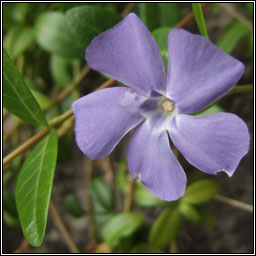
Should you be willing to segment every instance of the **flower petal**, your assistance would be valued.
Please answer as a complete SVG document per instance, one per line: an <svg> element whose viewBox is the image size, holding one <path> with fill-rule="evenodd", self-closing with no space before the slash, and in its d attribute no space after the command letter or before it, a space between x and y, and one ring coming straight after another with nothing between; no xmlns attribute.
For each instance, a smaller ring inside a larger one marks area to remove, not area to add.
<svg viewBox="0 0 256 256"><path fill-rule="evenodd" d="M161 91L165 91L166 76L163 62L156 42L151 33L135 14L131 13L124 18L124 20L112 28L101 34L93 40L86 50L86 60L91 68L104 73L114 78L137 91L137 92L148 96L152 90Z"/></svg>
<svg viewBox="0 0 256 256"><path fill-rule="evenodd" d="M98 159L103 158L112 152L112 151L124 135L145 119L140 113L140 109L139 108L141 104L145 99L144 97L139 95L132 89L121 87L116 87L114 88L108 88L90 94L79 99L72 104L72 108L75 116L75 133L77 145L83 153L92 159Z"/></svg>
<svg viewBox="0 0 256 256"><path fill-rule="evenodd" d="M170 33L168 38L169 52L169 61L167 83L167 93L169 96L175 103L181 113L193 113L202 109L227 93L238 82L244 71L244 66L242 63L218 48L207 39L199 35L192 34L182 29L173 29Z"/></svg>
<svg viewBox="0 0 256 256"><path fill-rule="evenodd" d="M127 160L128 162L128 168L133 179L140 178L145 187L161 200L169 201L176 200L185 194L186 182L186 176L181 166L175 157L170 147L167 132L154 132L153 133L148 121L145 121L137 127L131 136L128 148Z"/></svg>
<svg viewBox="0 0 256 256"><path fill-rule="evenodd" d="M217 174L217 172L222 171L226 172L230 176L232 176L242 158L249 151L249 142L250 138L247 126L244 121L234 114L226 113L217 113L219 114L214 114L199 116L180 115L176 117L176 125L170 125L169 134L174 144L187 160L190 163L200 170L209 174Z"/></svg>

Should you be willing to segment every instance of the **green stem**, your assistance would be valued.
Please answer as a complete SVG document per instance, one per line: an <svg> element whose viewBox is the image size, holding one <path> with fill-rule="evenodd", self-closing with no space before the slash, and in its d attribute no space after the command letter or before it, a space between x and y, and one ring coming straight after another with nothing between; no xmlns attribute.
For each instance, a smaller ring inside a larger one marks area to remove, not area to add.
<svg viewBox="0 0 256 256"><path fill-rule="evenodd" d="M233 88L227 95L231 95L237 93L245 93L252 92L253 90L253 86L252 84L250 85L238 85Z"/></svg>

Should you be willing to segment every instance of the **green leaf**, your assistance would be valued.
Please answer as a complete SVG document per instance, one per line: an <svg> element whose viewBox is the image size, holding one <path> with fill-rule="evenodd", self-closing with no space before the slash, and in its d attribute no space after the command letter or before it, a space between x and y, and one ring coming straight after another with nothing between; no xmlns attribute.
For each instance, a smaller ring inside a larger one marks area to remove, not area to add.
<svg viewBox="0 0 256 256"><path fill-rule="evenodd" d="M73 216L77 218L81 217L85 215L85 212L78 200L71 194L68 194L65 198L65 203L67 211Z"/></svg>
<svg viewBox="0 0 256 256"><path fill-rule="evenodd" d="M151 245L152 244L144 243L141 243L137 244L132 248L131 253L140 253L138 254L147 253L164 253L164 251L159 248L156 247Z"/></svg>
<svg viewBox="0 0 256 256"><path fill-rule="evenodd" d="M182 217L175 203L172 207L166 208L155 221L150 231L149 238L150 243L154 246L161 248L163 248L169 244L176 236L180 228L181 223L182 221Z"/></svg>
<svg viewBox="0 0 256 256"><path fill-rule="evenodd" d="M47 109L50 105L51 107L52 102L49 97L46 96L46 95L39 91L34 89L30 89L31 91L31 92L37 101L41 108L43 110Z"/></svg>
<svg viewBox="0 0 256 256"><path fill-rule="evenodd" d="M192 7L194 14L197 25L201 35L206 36L204 37L209 38L208 35L203 14L202 7L201 8L201 3L192 3Z"/></svg>
<svg viewBox="0 0 256 256"><path fill-rule="evenodd" d="M114 212L109 211L103 212L96 212L94 211L93 213L94 219L97 224L101 224L105 223L115 216L117 214Z"/></svg>
<svg viewBox="0 0 256 256"><path fill-rule="evenodd" d="M167 203L163 201L162 201L156 197L141 184L138 184L136 187L135 196L135 200L138 205L146 207L152 207L162 205Z"/></svg>
<svg viewBox="0 0 256 256"><path fill-rule="evenodd" d="M195 114L198 115L203 115L212 114L224 112L226 111L221 107L215 103L213 104L201 111Z"/></svg>
<svg viewBox="0 0 256 256"><path fill-rule="evenodd" d="M99 205L105 209L110 210L113 208L114 204L113 193L111 189L107 183L102 179L98 178L94 178L92 182L90 188L92 195L93 199L98 203L101 204Z"/></svg>
<svg viewBox="0 0 256 256"><path fill-rule="evenodd" d="M182 203L183 202L194 204L199 204L204 203L214 198L214 196L218 193L219 189L219 188L218 184L214 181L210 180L202 180L195 182L188 186L185 194L181 199Z"/></svg>
<svg viewBox="0 0 256 256"><path fill-rule="evenodd" d="M192 205L187 203L181 203L179 206L179 210L182 215L189 220L196 222L198 222L199 221L201 217L200 214L195 207L195 206Z"/></svg>
<svg viewBox="0 0 256 256"><path fill-rule="evenodd" d="M181 17L181 11L180 4L176 3L139 3L139 15L142 20L144 23L148 28L148 29L152 31L160 27L165 26L173 27L180 21Z"/></svg>
<svg viewBox="0 0 256 256"><path fill-rule="evenodd" d="M162 27L158 29L157 29L152 32L153 35L156 40L157 43L162 57L165 65L165 69L167 72L168 62L168 35L171 30L171 28L169 27Z"/></svg>
<svg viewBox="0 0 256 256"><path fill-rule="evenodd" d="M16 203L23 234L30 244L34 246L39 246L42 242L45 232L47 219L52 187L55 168L57 157L57 153L58 139L56 130L52 130L51 133L39 142L30 153L22 167L17 180L15 195Z"/></svg>
<svg viewBox="0 0 256 256"><path fill-rule="evenodd" d="M56 55L52 55L50 61L50 65L51 73L55 81L61 88L65 88L67 85L71 83L71 77L69 67L70 69L70 60L60 56Z"/></svg>
<svg viewBox="0 0 256 256"><path fill-rule="evenodd" d="M31 45L35 38L35 32L34 28L30 27L26 27L19 25L14 27L13 27L8 34L6 38L5 44L9 54L15 59L16 58L20 55Z"/></svg>
<svg viewBox="0 0 256 256"><path fill-rule="evenodd" d="M112 27L116 24L121 21L121 17L116 13L106 9L99 6L91 6L82 6L73 8L67 11L66 15L66 19L69 26L70 30L75 37L83 47L83 53L84 55L84 50L89 44L93 38L108 29Z"/></svg>
<svg viewBox="0 0 256 256"><path fill-rule="evenodd" d="M40 125L49 126L41 110L39 105L27 87L24 81L15 66L6 52L3 48L3 104L6 109L26 122L35 125Z"/></svg>
<svg viewBox="0 0 256 256"><path fill-rule="evenodd" d="M38 20L36 26L37 31L36 36L37 41L40 46L47 51L51 53L59 55L63 57L75 59L73 58L82 58L84 55L85 45L81 44L77 37L76 38L69 28L66 16L64 14L57 12L49 12L41 15Z"/></svg>
<svg viewBox="0 0 256 256"><path fill-rule="evenodd" d="M144 24L146 25L148 29L152 31L160 26L159 18L159 14L158 5L157 7L156 3L139 3L139 15Z"/></svg>
<svg viewBox="0 0 256 256"><path fill-rule="evenodd" d="M250 31L246 28L244 24L237 20L235 20L230 23L227 26L219 39L216 44L218 47L229 54L232 53L232 52L241 40L245 35L249 34Z"/></svg>
<svg viewBox="0 0 256 256"><path fill-rule="evenodd" d="M130 235L142 224L143 220L143 216L137 213L132 213L128 212L126 213L121 213L109 220L103 228L102 235L104 239L111 247L115 247L119 242L121 238L126 237Z"/></svg>

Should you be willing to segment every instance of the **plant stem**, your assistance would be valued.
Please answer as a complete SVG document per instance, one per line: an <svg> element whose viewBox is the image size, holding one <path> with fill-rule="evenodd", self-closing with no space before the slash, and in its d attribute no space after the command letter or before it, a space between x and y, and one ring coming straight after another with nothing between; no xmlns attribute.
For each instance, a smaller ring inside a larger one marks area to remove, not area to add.
<svg viewBox="0 0 256 256"><path fill-rule="evenodd" d="M123 10L121 14L122 17L125 17L132 9L135 4L136 3L128 3Z"/></svg>
<svg viewBox="0 0 256 256"><path fill-rule="evenodd" d="M79 74L70 85L67 86L67 88L60 92L60 93L52 103L48 106L47 107L44 111L48 110L49 109L65 98L82 80L88 73L90 71L90 67L87 65L86 65Z"/></svg>
<svg viewBox="0 0 256 256"><path fill-rule="evenodd" d="M7 109L3 108L3 119L5 119L9 113Z"/></svg>
<svg viewBox="0 0 256 256"><path fill-rule="evenodd" d="M238 208L244 210L248 212L253 213L253 206L249 204L236 200L220 195L216 195L215 197L215 201L216 199L217 201L225 203L236 208Z"/></svg>
<svg viewBox="0 0 256 256"><path fill-rule="evenodd" d="M5 157L4 156L3 162L3 166L4 166L16 157L27 149L34 144L39 140L45 136L50 132L51 128L48 128L40 132L34 136L29 139L20 146L13 151Z"/></svg>
<svg viewBox="0 0 256 256"><path fill-rule="evenodd" d="M130 175L127 176L128 182L128 190L125 197L124 204L124 210L122 211L126 212L130 212L132 209L134 195L136 184L134 180L132 179Z"/></svg>
<svg viewBox="0 0 256 256"><path fill-rule="evenodd" d="M193 11L191 12L183 19L174 27L179 28L181 28L188 24L189 23L194 19L194 15ZM207 5L211 4L209 3L202 3L201 6L203 10Z"/></svg>
<svg viewBox="0 0 256 256"><path fill-rule="evenodd" d="M237 93L245 93L252 92L253 90L253 86L252 84L250 85L238 85L233 88L227 95L227 96L230 95Z"/></svg>
<svg viewBox="0 0 256 256"><path fill-rule="evenodd" d="M72 253L80 253L80 252L78 248L72 238L66 227L59 214L57 210L52 201L50 203L50 210L53 217L57 226L61 232L61 233L69 248Z"/></svg>
<svg viewBox="0 0 256 256"><path fill-rule="evenodd" d="M111 78L111 79L108 80L96 89L94 90L96 91L109 87L113 85L116 81L116 80Z"/></svg>
<svg viewBox="0 0 256 256"><path fill-rule="evenodd" d="M28 249L30 246L30 245L25 238L24 238L18 248L14 251L12 252L15 253L20 253L18 254L24 253L24 251Z"/></svg>
<svg viewBox="0 0 256 256"><path fill-rule="evenodd" d="M95 226L93 212L93 205L90 191L89 189L91 185L93 170L93 162L91 159L87 158L86 160L85 158L85 175L86 181L85 179L86 187L86 191L85 195L86 199L86 210L89 220L89 224L88 222L89 228L89 233L90 241L94 241L94 232Z"/></svg>

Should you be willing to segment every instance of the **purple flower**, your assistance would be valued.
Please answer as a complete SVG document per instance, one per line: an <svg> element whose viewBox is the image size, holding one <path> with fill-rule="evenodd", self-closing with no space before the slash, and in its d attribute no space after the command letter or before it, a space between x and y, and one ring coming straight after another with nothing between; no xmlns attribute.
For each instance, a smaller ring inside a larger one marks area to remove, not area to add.
<svg viewBox="0 0 256 256"><path fill-rule="evenodd" d="M129 87L119 87L104 89L85 96L74 102L72 106L75 117L75 128L76 142L83 153L93 160L103 158L110 154L125 134L135 128L130 139L127 156L128 166L131 175L134 179L139 178L147 189L160 199L168 201L175 200L184 195L187 182L185 172L173 154L169 142L169 137L188 162L205 173L214 174L224 170L231 177L243 156L248 152L249 144L249 135L247 126L237 115L226 113L222 113L199 116L187 115L201 110L221 97L233 88L244 72L244 65L239 61L219 49L204 37L192 34L182 29L174 29L170 32L168 40L169 52L168 74L166 75L164 65L156 42L149 31L137 16L131 13L117 25L101 34L92 41L86 52L86 61L93 69L111 76Z"/></svg>

